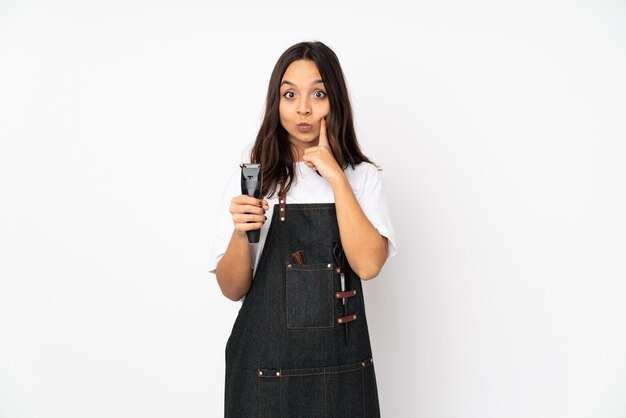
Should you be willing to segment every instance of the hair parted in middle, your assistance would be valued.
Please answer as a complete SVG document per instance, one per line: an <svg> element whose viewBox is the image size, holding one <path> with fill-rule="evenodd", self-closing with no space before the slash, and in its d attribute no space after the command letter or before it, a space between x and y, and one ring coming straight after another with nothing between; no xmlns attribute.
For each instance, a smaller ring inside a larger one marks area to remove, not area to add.
<svg viewBox="0 0 626 418"><path fill-rule="evenodd" d="M363 162L372 162L361 152L355 133L352 110L345 79L337 56L329 47L320 42L301 42L290 47L282 54L275 65L270 78L267 94L263 119L250 155L250 162L262 164L263 177L262 196L271 197L274 193L285 194L290 188L295 174L295 156L288 138L287 132L281 124L279 111L280 101L280 85L285 72L292 62L298 60L310 60L316 64L326 90L330 106L330 111L327 117L327 136L332 153L340 166L345 170L349 165L353 167Z"/></svg>

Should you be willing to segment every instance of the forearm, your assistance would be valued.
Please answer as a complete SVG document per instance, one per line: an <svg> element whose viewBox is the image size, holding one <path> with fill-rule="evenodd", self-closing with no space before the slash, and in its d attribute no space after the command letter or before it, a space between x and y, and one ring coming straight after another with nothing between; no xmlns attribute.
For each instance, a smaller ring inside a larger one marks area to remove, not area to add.
<svg viewBox="0 0 626 418"><path fill-rule="evenodd" d="M344 176L332 184L341 240L345 255L353 271L363 280L368 280L377 276L385 263L387 256L387 241L372 224L363 212L356 198L348 181Z"/></svg>
<svg viewBox="0 0 626 418"><path fill-rule="evenodd" d="M216 270L216 275L218 283L223 294L228 298L235 301L240 300L250 289L252 282L251 255L251 249L246 234L234 230L231 239L224 255L218 264Z"/></svg>

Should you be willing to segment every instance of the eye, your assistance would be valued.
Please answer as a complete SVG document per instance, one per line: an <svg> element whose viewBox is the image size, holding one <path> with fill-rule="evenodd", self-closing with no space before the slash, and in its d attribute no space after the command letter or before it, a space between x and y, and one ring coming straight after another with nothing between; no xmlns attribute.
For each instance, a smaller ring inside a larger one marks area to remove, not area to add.
<svg viewBox="0 0 626 418"><path fill-rule="evenodd" d="M283 92L283 97L288 98L286 99L291 99L295 97L295 95L292 91L288 91L284 93Z"/></svg>
<svg viewBox="0 0 626 418"><path fill-rule="evenodd" d="M317 98L325 98L327 96L326 93L320 90L318 90L314 92L314 96Z"/></svg>

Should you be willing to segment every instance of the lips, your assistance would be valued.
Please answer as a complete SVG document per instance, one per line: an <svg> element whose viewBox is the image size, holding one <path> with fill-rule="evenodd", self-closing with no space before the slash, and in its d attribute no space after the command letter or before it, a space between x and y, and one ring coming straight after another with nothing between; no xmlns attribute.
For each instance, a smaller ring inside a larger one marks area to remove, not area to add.
<svg viewBox="0 0 626 418"><path fill-rule="evenodd" d="M296 125L299 132L304 133L310 132L312 129L312 125L307 123L300 123Z"/></svg>

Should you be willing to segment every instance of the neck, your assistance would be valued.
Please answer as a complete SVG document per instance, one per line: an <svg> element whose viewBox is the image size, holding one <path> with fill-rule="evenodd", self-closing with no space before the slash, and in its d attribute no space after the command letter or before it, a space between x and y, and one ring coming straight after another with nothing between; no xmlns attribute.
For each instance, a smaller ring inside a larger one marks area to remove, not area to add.
<svg viewBox="0 0 626 418"><path fill-rule="evenodd" d="M294 162L303 162L303 155L307 147L305 148L301 148L293 144L292 144L291 148ZM311 144L311 147L316 146L316 144Z"/></svg>
<svg viewBox="0 0 626 418"><path fill-rule="evenodd" d="M295 162L302 162L303 160L302 155L303 157L304 151L293 145L292 144L292 148L293 160Z"/></svg>

